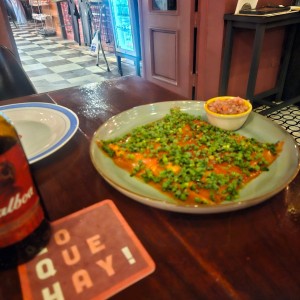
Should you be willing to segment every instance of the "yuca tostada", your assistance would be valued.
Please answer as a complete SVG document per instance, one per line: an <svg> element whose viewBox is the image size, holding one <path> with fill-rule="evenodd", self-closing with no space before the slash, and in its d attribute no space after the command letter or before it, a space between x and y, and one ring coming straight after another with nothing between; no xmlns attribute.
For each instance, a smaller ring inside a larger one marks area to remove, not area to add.
<svg viewBox="0 0 300 300"><path fill-rule="evenodd" d="M134 129L130 132L123 136L109 140L97 140L97 146L111 158L117 166L128 171L130 175L138 178L175 199L180 203L189 204L218 204L225 201L232 201L236 199L242 187L266 170L279 155L283 146L283 142L271 143L262 143L254 139L243 136L235 132L220 129L209 124L200 117L191 115L183 112L178 108L174 108L162 119Z"/></svg>

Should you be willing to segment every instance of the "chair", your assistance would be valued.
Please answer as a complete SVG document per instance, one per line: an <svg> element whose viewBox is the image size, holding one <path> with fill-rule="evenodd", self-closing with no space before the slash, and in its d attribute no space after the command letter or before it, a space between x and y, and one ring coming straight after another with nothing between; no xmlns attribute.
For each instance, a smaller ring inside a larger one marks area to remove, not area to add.
<svg viewBox="0 0 300 300"><path fill-rule="evenodd" d="M3 100L11 98L24 96L33 94L37 93L34 87L29 78L25 72L22 66L17 59L11 50L4 46L0 45L0 100Z"/></svg>

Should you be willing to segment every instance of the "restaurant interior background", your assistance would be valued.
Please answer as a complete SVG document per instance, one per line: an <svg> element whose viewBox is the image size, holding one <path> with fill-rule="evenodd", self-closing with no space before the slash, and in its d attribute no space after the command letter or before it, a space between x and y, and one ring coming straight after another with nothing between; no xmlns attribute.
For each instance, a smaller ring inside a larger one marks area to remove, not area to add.
<svg viewBox="0 0 300 300"><path fill-rule="evenodd" d="M118 69L109 10L107 2L98 1L92 2L79 1L75 2L69 1L33 0L19 0L12 2L5 0L11 27L21 61L24 68L39 93L88 83L97 82L116 77L120 77L120 70ZM134 74L133 62L122 57L122 72L126 75ZM97 40L101 30L101 42L104 52L99 51L99 56L97 50L98 45ZM19 3L21 7L15 7ZM10 4L14 4L13 10Z"/></svg>
<svg viewBox="0 0 300 300"><path fill-rule="evenodd" d="M165 87L166 80L159 80L158 76L153 76L147 72L148 46L145 33L148 29L146 11L152 2L159 4L164 1L128 1L135 4L136 10L140 13L134 15L138 19L133 21L138 25L133 27L135 38L134 42L136 49L126 49L126 45L116 45L114 26L118 27L112 20L111 11L108 0L85 1L81 0L17 0L22 4L26 17L26 22L16 20L9 12L5 14L9 19L9 30L6 30L5 20L0 17L0 42L13 50L20 58L23 67L39 92L108 79L121 76L118 60L122 67L123 75L140 74L147 79ZM204 100L217 95L219 90L223 47L225 31L224 14L234 12L238 0L228 0L220 2L219 0L188 1L189 5L182 5L181 1L167 1L173 8L181 13L188 7L196 10L199 16L191 21L191 27L197 27L196 39L198 46L196 55L197 65L192 75L187 83L193 85L189 91L180 92L171 86L170 89L186 97ZM284 28L278 28L266 33L256 87L256 92L260 92L271 87L276 81L281 57L282 45L284 41ZM241 30L236 36L229 83L228 93L244 97L249 67L249 59L251 52L253 33ZM267 116L292 134L300 144L300 112L297 105L293 105ZM284 91L284 97L293 97L299 94L299 84L295 84L295 79L300 69L296 54L289 69L291 75ZM93 39L98 29L101 35L101 44L104 50L103 54L99 52L99 62L96 54L90 51ZM273 0L272 4L292 5L295 1L289 0ZM297 33L294 50L295 54L299 48L300 33ZM268 5L270 1L259 0L259 5ZM127 1L113 1L122 7ZM262 106L255 109L259 112L267 107ZM2 3L1 10L5 11ZM179 62L184 59L178 57ZM87 16L82 17L85 11ZM285 99L274 99L280 101Z"/></svg>

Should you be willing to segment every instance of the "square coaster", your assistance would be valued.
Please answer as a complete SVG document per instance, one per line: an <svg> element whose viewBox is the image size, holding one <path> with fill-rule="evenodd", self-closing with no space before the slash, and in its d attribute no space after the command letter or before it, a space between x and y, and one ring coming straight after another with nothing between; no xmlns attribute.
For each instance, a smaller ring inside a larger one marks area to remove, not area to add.
<svg viewBox="0 0 300 300"><path fill-rule="evenodd" d="M106 299L145 277L155 270L155 264L124 218L111 200L105 200L51 223L52 235L50 242L34 259L18 267L23 296L25 300L50 299Z"/></svg>

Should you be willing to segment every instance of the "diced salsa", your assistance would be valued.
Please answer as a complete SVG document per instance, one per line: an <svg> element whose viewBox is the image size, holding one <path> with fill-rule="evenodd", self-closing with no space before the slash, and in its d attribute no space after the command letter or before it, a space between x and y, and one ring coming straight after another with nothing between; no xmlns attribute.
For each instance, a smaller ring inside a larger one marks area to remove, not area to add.
<svg viewBox="0 0 300 300"><path fill-rule="evenodd" d="M239 114L247 111L249 108L244 102L245 100L239 97L235 97L231 98L231 97L225 100L217 99L208 104L208 106L207 106L209 110L215 113L222 114L230 115Z"/></svg>

